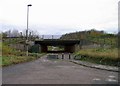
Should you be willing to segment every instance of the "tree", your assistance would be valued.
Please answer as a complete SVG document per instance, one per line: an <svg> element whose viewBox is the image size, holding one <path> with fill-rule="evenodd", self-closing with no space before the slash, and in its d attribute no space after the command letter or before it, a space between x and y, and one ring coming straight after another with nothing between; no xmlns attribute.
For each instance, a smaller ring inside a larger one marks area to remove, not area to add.
<svg viewBox="0 0 120 86"><path fill-rule="evenodd" d="M8 36L6 32L3 32L2 35L2 37L7 37Z"/></svg>
<svg viewBox="0 0 120 86"><path fill-rule="evenodd" d="M13 29L15 30L12 30L11 35L13 37L18 37L20 35L17 29Z"/></svg>

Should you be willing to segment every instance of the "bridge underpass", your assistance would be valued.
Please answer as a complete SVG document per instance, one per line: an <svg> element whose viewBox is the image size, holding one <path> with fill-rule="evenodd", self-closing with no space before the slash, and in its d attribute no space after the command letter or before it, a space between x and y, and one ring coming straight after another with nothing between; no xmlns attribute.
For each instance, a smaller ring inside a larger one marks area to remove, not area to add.
<svg viewBox="0 0 120 86"><path fill-rule="evenodd" d="M42 40L39 40L35 41L35 45L39 45L40 49L39 48L40 52L45 53L72 53L80 49L80 45L78 44L80 44L80 40L65 40L51 39L46 39ZM61 50L56 50L58 51L53 50L49 50L48 47L48 46L52 46L57 47L61 46L65 49Z"/></svg>

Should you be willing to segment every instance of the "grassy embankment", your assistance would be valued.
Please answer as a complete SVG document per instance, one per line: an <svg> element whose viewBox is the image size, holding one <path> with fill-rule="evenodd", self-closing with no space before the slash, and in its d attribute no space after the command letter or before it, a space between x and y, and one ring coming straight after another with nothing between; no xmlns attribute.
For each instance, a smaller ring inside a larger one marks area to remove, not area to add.
<svg viewBox="0 0 120 86"><path fill-rule="evenodd" d="M94 63L106 65L115 66L120 66L120 58L118 56L118 49L117 48L107 49L102 48L98 48L96 49L85 49L80 51L76 53L75 54L76 58L74 59L79 60L86 61Z"/></svg>
<svg viewBox="0 0 120 86"><path fill-rule="evenodd" d="M87 61L95 63L109 65L118 66L120 63L120 58L118 58L118 48L117 50L118 44L118 35L116 34L112 34L106 33L103 31L98 31L94 29L92 29L88 31L82 31L70 33L63 35L62 35L61 39L73 39L82 40L80 39L87 41L80 44L83 45L85 45L90 43L90 44L94 43L93 44L95 43L100 45L101 47L102 48L92 49L85 49L78 51L80 52L75 53L76 59L82 60L83 61Z"/></svg>
<svg viewBox="0 0 120 86"><path fill-rule="evenodd" d="M0 44L1 47L2 45L2 56L0 56L1 59L2 57L2 62L1 66L6 66L14 64L16 64L20 63L34 60L39 58L43 55L45 55L43 53L39 54L35 53L29 53L29 56L26 56L26 52L22 52L9 47L8 45L4 44Z"/></svg>

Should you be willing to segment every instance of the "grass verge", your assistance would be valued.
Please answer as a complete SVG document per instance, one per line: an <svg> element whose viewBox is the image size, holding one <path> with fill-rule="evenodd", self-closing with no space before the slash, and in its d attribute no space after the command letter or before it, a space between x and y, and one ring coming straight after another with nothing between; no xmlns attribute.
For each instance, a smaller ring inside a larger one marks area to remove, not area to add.
<svg viewBox="0 0 120 86"><path fill-rule="evenodd" d="M2 67L7 66L14 64L18 64L19 63L31 61L39 58L45 54L41 53L43 54L30 53L29 56L13 56L15 55L11 56L13 55L9 56L1 56L0 58L2 58L2 65L0 66L4 66Z"/></svg>
<svg viewBox="0 0 120 86"><path fill-rule="evenodd" d="M120 58L118 56L118 49L117 48L111 49L107 49L100 48L96 49L85 49L80 51L76 53L75 54L75 59L77 60L88 61L94 63L106 65L115 66L120 66Z"/></svg>
<svg viewBox="0 0 120 86"><path fill-rule="evenodd" d="M29 56L26 56L26 52L21 51L14 49L6 44L4 43L0 43L0 47L2 48L1 53L2 51L2 55L0 57L1 62L0 60L0 66L4 66L2 67L7 66L14 64L18 64L19 63L31 61L39 58L45 54L43 53L38 53L40 54L36 53L29 53Z"/></svg>

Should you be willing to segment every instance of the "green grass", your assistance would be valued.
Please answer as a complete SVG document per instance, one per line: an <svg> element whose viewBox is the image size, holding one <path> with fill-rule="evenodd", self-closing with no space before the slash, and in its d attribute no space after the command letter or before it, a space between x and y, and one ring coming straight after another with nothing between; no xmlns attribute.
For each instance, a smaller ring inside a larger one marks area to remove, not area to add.
<svg viewBox="0 0 120 86"><path fill-rule="evenodd" d="M18 64L19 63L31 61L39 58L43 55L45 54L41 53L37 54L39 53L29 53L29 56L26 56L26 52L22 52L12 48L13 47L10 47L6 44L5 43L1 43L0 46L2 49L2 55L0 56L0 60L3 60L1 61L0 62L0 66L8 66L14 64Z"/></svg>
<svg viewBox="0 0 120 86"><path fill-rule="evenodd" d="M9 56L4 56L0 57L1 59L2 57L2 66L6 66L14 64L18 64L19 63L31 61L39 58L43 55L45 54L37 54L33 53L35 54L30 53L29 56L13 56L15 55L11 56L13 55Z"/></svg>
<svg viewBox="0 0 120 86"><path fill-rule="evenodd" d="M106 65L117 66L119 66L120 60L120 58L118 58L118 49L117 48L111 49L107 49L100 48L96 49L85 49L80 51L76 53L75 54L77 60L88 61L94 63Z"/></svg>

